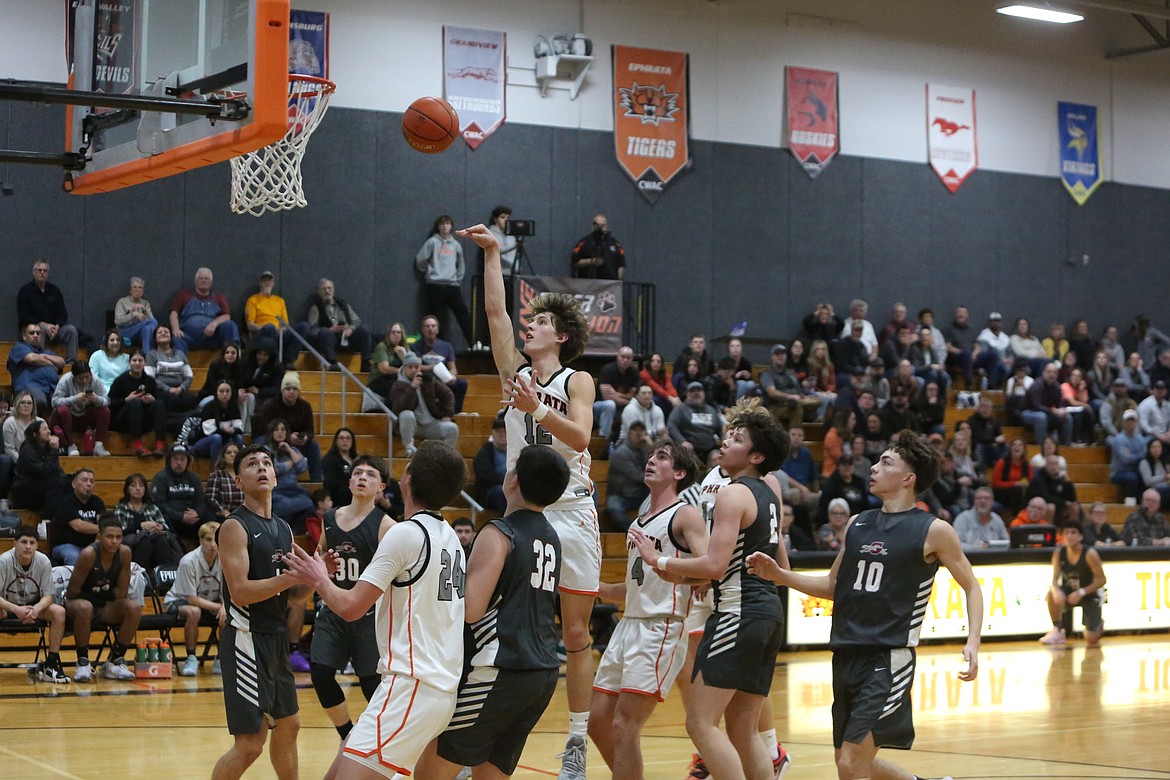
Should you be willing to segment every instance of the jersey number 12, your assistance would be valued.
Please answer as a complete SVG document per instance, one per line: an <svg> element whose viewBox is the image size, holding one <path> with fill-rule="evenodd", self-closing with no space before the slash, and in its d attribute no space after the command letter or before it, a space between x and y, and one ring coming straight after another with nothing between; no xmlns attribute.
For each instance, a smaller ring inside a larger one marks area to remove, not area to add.
<svg viewBox="0 0 1170 780"><path fill-rule="evenodd" d="M553 441L551 434L542 426L534 421L533 415L525 413L525 420L526 431L525 438L526 443L530 445L535 444L552 445Z"/></svg>

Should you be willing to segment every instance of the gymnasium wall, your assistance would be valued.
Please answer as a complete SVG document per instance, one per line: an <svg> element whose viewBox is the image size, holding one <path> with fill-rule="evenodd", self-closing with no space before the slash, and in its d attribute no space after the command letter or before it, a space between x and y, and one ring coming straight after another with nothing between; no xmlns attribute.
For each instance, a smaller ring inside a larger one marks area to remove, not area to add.
<svg viewBox="0 0 1170 780"><path fill-rule="evenodd" d="M316 277L327 274L366 319L381 327L392 318L412 324L421 312L411 260L437 213L452 213L457 223L483 220L498 201L539 224L528 248L537 273L564 273L568 250L597 210L605 211L631 257L627 279L658 284L658 348L672 356L691 330L723 334L731 323L748 319L750 336L788 336L815 301L830 300L841 309L856 294L871 300L876 321L893 300L945 310L969 301L978 319L992 308L1044 324L1086 315L1094 329L1144 310L1163 323L1170 173L1162 130L1170 119L1170 83L1163 54L1106 62L1105 48L1142 43L1126 15L1093 13L1090 26L1021 28L966 0L796 1L702 0L518 0L507 5L441 0L317 0L296 5L332 12L332 76L343 86L311 145L304 169L309 208L279 216L237 217L227 211L229 172L225 164L110 195L76 198L61 194L59 171L0 164L0 179L14 192L0 195L0 268L10 292L27 280L33 258L46 257L83 327L97 332L130 274L143 275L157 308L204 263L240 307L262 269L273 269L296 317ZM693 166L653 207L645 203L614 164L608 96L608 45L614 42L687 50L692 54ZM447 22L509 31L509 122L473 154L461 143L433 159L413 152L400 140L400 112L414 97L441 90L440 26ZM784 64L840 70L843 154L813 183L779 145ZM970 85L977 90L981 169L952 196L925 164L924 82ZM1055 103L1059 98L1095 103L1100 107L1105 183L1083 208L1075 205L1056 180ZM58 17L18 0L0 0L0 14L19 23L0 30L0 76L61 80ZM555 89L545 98L524 83L532 35L579 30L592 36L598 58L578 101ZM57 150L61 142L62 109L0 102L0 147ZM827 26L805 17L838 18Z"/></svg>

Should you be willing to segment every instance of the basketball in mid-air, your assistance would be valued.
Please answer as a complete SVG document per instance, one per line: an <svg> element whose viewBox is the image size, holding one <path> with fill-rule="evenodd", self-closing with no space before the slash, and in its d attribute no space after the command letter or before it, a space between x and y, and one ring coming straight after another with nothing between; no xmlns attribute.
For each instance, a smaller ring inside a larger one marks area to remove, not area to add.
<svg viewBox="0 0 1170 780"><path fill-rule="evenodd" d="M404 138L415 149L423 153L432 154L444 151L453 143L459 133L459 121L455 110L443 99L436 97L423 97L414 101L407 109L403 117L402 128Z"/></svg>

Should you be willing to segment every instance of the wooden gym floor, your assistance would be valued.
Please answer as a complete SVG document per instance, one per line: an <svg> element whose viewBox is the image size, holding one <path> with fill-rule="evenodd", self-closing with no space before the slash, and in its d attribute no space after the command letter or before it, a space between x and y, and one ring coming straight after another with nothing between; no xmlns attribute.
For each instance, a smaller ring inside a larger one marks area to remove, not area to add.
<svg viewBox="0 0 1170 780"><path fill-rule="evenodd" d="M967 685L954 678L961 664L959 645L922 647L913 691L917 739L913 752L883 751L883 756L922 776L968 778L1170 778L1170 741L1167 737L1167 715L1170 711L1170 636L1108 637L1099 651L1073 641L1066 650L1051 651L1031 642L984 644L978 681ZM229 746L218 679L206 667L198 677L148 683L98 682L57 686L29 681L23 668L0 668L0 777L15 780L30 778L206 778L217 757ZM829 654L817 651L781 655L772 692L778 733L795 758L788 780L830 780L837 777L832 763ZM683 780L691 751L677 694L673 692L648 723L642 742L649 779ZM299 741L302 778L320 778L333 757L338 741L317 703L306 674L298 676L303 727ZM562 690L530 739L516 778L555 778L567 722ZM590 749L588 777L609 777L597 752ZM3 650L0 663L12 664L29 660L26 654ZM273 778L265 757L246 776ZM360 691L347 687L351 709L362 709Z"/></svg>

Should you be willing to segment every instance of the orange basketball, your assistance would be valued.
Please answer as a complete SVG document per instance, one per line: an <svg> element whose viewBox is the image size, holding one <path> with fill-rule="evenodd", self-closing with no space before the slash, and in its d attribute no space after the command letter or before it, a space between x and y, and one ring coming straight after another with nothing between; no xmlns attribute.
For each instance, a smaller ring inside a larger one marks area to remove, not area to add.
<svg viewBox="0 0 1170 780"><path fill-rule="evenodd" d="M402 130L405 139L415 149L423 153L432 154L444 151L453 143L459 133L459 121L455 110L443 99L436 97L424 97L416 100L408 107L403 117Z"/></svg>

